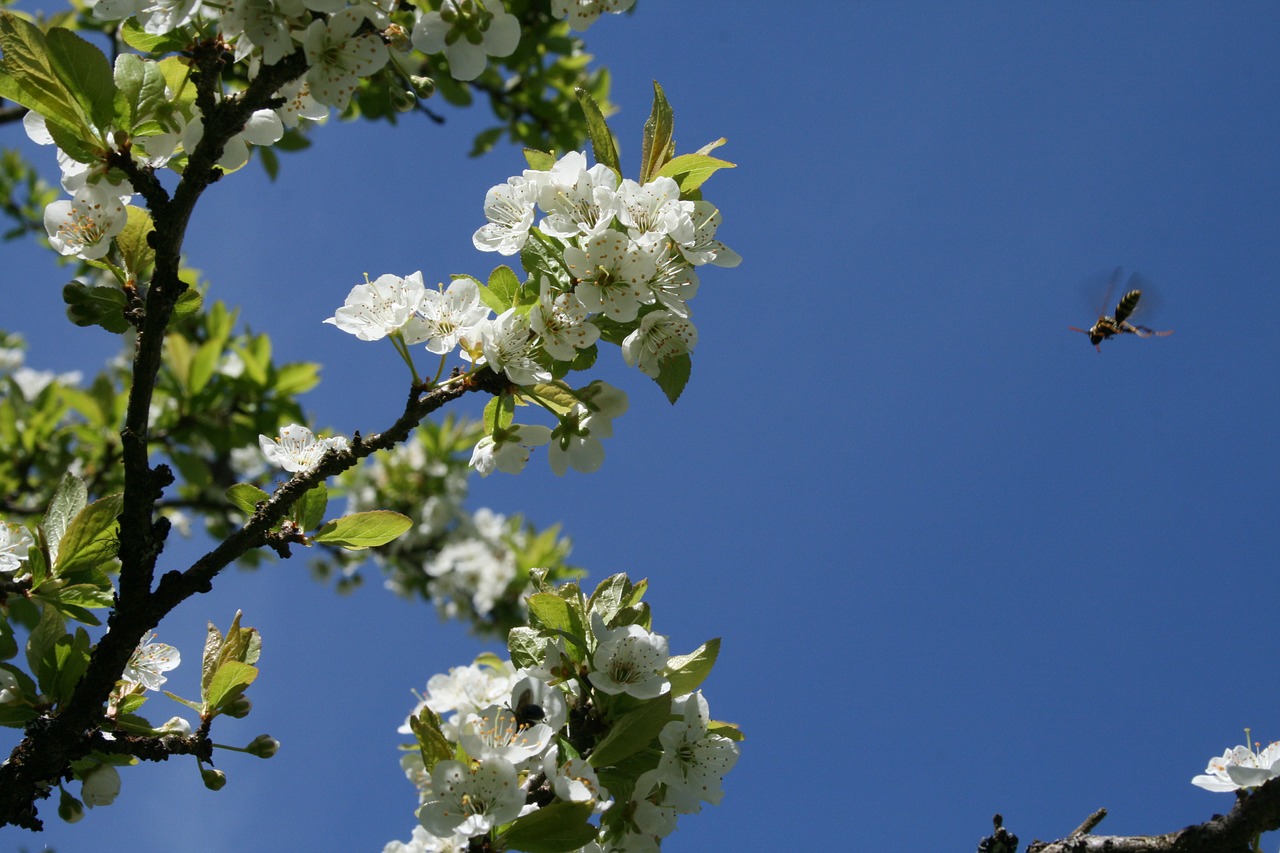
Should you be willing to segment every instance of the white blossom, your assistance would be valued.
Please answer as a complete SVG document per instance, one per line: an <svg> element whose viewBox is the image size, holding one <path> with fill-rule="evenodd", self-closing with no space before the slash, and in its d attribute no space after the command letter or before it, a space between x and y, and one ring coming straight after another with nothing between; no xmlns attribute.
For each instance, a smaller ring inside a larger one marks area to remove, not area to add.
<svg viewBox="0 0 1280 853"><path fill-rule="evenodd" d="M668 658L668 641L664 636L648 632L639 625L630 624L608 629L599 613L593 612L591 618L593 631L599 643L592 657L592 667L589 677L592 685L602 692L613 695L624 693L640 699L651 699L670 691L670 683L665 674Z"/></svg>
<svg viewBox="0 0 1280 853"><path fill-rule="evenodd" d="M547 747L555 733L549 726L541 723L524 726L511 709L494 704L477 714L468 715L463 721L459 733L459 741L464 750L474 758L498 756L517 766L529 759L539 757Z"/></svg>
<svg viewBox="0 0 1280 853"><path fill-rule="evenodd" d="M693 233L688 241L678 244L681 253L691 264L700 265L707 263L729 268L739 266L742 257L716 239L715 234L721 221L721 214L715 206L704 200L693 201L692 219Z"/></svg>
<svg viewBox="0 0 1280 853"><path fill-rule="evenodd" d="M1191 780L1193 784L1211 791L1232 791L1242 788L1256 787L1280 775L1280 742L1273 742L1260 751L1255 751L1246 746L1239 746L1228 750L1220 757L1211 759L1206 768L1205 774L1196 776Z"/></svg>
<svg viewBox="0 0 1280 853"><path fill-rule="evenodd" d="M618 176L603 163L587 168L585 153L574 151L565 154L546 172L526 170L523 176L537 187L538 204L546 214L539 226L544 233L566 240L580 236L593 236L606 230L612 223L617 213Z"/></svg>
<svg viewBox="0 0 1280 853"><path fill-rule="evenodd" d="M405 278L385 274L373 281L355 286L334 316L323 321L366 341L378 340L399 330L406 326L426 294L421 272L416 272Z"/></svg>
<svg viewBox="0 0 1280 853"><path fill-rule="evenodd" d="M540 347L553 357L561 361L572 361L579 350L588 348L598 340L600 333L598 328L589 321L587 310L573 292L558 292L552 287L549 277L543 276L541 281L539 302L532 307L529 315L531 327L538 334Z"/></svg>
<svg viewBox="0 0 1280 853"><path fill-rule="evenodd" d="M508 179L507 183L494 186L487 191L484 204L484 212L488 222L473 234L473 244L479 251L495 251L504 256L514 255L522 249L528 238L528 233L535 216L537 186L522 177L516 176Z"/></svg>
<svg viewBox="0 0 1280 853"><path fill-rule="evenodd" d="M551 430L544 426L514 424L507 428L496 430L493 435L482 437L475 446L469 465L483 476L488 476L495 469L512 474L519 474L527 463L530 447L545 445L551 440Z"/></svg>
<svg viewBox="0 0 1280 853"><path fill-rule="evenodd" d="M127 219L125 204L107 186L87 184L76 191L73 199L53 201L45 209L44 222L52 247L62 255L74 255L86 260L96 260L106 255L111 247L111 240L124 229Z"/></svg>
<svg viewBox="0 0 1280 853"><path fill-rule="evenodd" d="M338 436L317 440L311 430L301 425L291 424L282 428L276 441L264 435L259 435L259 444L262 453L269 463L276 465L291 473L296 473L308 470L316 465L329 449L346 450L349 446L346 437Z"/></svg>
<svg viewBox="0 0 1280 853"><path fill-rule="evenodd" d="M693 201L681 201L679 186L671 177L658 177L643 185L628 179L622 181L618 194L618 218L627 228L631 239L644 246L655 246L668 236L677 243L691 242L695 236L695 228L692 219L694 205Z"/></svg>
<svg viewBox="0 0 1280 853"><path fill-rule="evenodd" d="M646 314L638 327L625 338L622 344L622 354L627 364L638 368L649 377L658 377L662 361L693 351L697 341L697 330L688 319L666 310L655 310Z"/></svg>
<svg viewBox="0 0 1280 853"><path fill-rule="evenodd" d="M657 769L658 779L667 786L663 802L682 814L700 811L702 800L717 805L723 797L722 779L738 760L740 749L730 738L708 732L709 715L708 706L700 691L673 700L672 712L683 718L666 724L659 736L663 751Z"/></svg>
<svg viewBox="0 0 1280 853"><path fill-rule="evenodd" d="M623 322L634 320L641 305L655 299L645 284L655 275L655 256L650 252L642 249L629 241L626 235L612 230L608 230L589 238L585 250L571 245L564 249L565 264L578 282L574 291L582 304L588 311L601 312L613 320Z"/></svg>
<svg viewBox="0 0 1280 853"><path fill-rule="evenodd" d="M122 674L123 680L129 683L138 684L149 690L158 690L168 679L163 673L176 668L181 662L179 650L167 644L151 642L156 635L152 634L141 642L131 656Z"/></svg>
<svg viewBox="0 0 1280 853"><path fill-rule="evenodd" d="M414 47L426 54L443 52L448 60L450 74L455 80L472 81L484 71L488 56L502 57L510 55L517 46L520 36L519 21L504 9L500 0L490 0L486 11L490 16L486 24L477 16L474 2L460 3L456 0L442 0L441 9L420 14L411 33Z"/></svg>
<svg viewBox="0 0 1280 853"><path fill-rule="evenodd" d="M424 291L417 307L417 315L410 319L403 330L405 342L411 345L426 342L427 351L440 355L447 354L455 348L463 337L469 337L484 322L491 312L481 301L478 286L469 278L454 279L444 291L428 289Z"/></svg>
<svg viewBox="0 0 1280 853"><path fill-rule="evenodd" d="M512 821L520 814L525 802L525 793L519 784L516 769L509 760L491 755L471 766L452 760L438 762L432 772L432 798L419 808L417 814L423 826L437 836L448 836L455 833L468 836L482 834L499 825Z"/></svg>
<svg viewBox="0 0 1280 853"><path fill-rule="evenodd" d="M326 21L318 17L307 27L302 40L310 68L306 77L312 96L319 102L344 110L359 84L359 78L369 76L386 64L388 57L386 46L377 34L369 32L356 33L366 17L355 6L336 12Z"/></svg>
<svg viewBox="0 0 1280 853"><path fill-rule="evenodd" d="M530 385L551 380L551 373L533 358L537 345L530 326L529 316L511 308L480 327L483 353L486 364L496 372L505 372L510 381L518 385Z"/></svg>
<svg viewBox="0 0 1280 853"><path fill-rule="evenodd" d="M114 766L107 764L100 764L85 775L82 780L81 799L86 806L90 807L111 805L119 794L121 783L119 774Z"/></svg>
<svg viewBox="0 0 1280 853"><path fill-rule="evenodd" d="M584 31L603 13L620 13L627 10L634 4L634 0L551 0L552 15L557 18L567 18L571 29L578 31Z"/></svg>

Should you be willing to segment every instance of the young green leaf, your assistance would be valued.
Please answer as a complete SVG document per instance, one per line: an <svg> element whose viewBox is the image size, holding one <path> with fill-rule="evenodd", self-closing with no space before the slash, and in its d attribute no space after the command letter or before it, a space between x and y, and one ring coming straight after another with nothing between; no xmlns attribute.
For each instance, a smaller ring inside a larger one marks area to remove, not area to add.
<svg viewBox="0 0 1280 853"><path fill-rule="evenodd" d="M736 164L713 157L697 154L685 154L674 157L660 169L657 176L672 177L679 185L682 197L698 188L716 171L727 168L736 168Z"/></svg>
<svg viewBox="0 0 1280 853"><path fill-rule="evenodd" d="M216 713L241 696L246 688L256 679L259 671L256 667L234 660L229 660L222 663L216 670L202 696L204 706L201 716L208 716L211 712Z"/></svg>
<svg viewBox="0 0 1280 853"><path fill-rule="evenodd" d="M291 508L291 514L293 518L303 531L312 530L321 524L327 504L327 486L322 481L306 492Z"/></svg>
<svg viewBox="0 0 1280 853"><path fill-rule="evenodd" d="M551 153L529 148L524 148L523 151L526 161L532 170L547 171L551 169L555 162L555 156Z"/></svg>
<svg viewBox="0 0 1280 853"><path fill-rule="evenodd" d="M379 546L395 539L413 525L411 519L399 513L383 510L376 510L349 515L327 522L314 537L315 542L337 546L349 550L358 550Z"/></svg>
<svg viewBox="0 0 1280 853"><path fill-rule="evenodd" d="M409 723L417 741L427 774L431 773L438 761L451 759L454 751L453 745L446 739L442 731L440 718L428 707L424 705L420 712L410 717Z"/></svg>
<svg viewBox="0 0 1280 853"><path fill-rule="evenodd" d="M644 748L655 740L665 725L675 719L671 712L671 695L669 693L645 702L639 707L623 716L614 722L605 737L600 740L588 760L593 767L606 767L616 764Z"/></svg>
<svg viewBox="0 0 1280 853"><path fill-rule="evenodd" d="M691 693L698 688L710 672L717 658L720 646L720 638L713 638L688 655L671 657L668 661L668 676L671 683L672 695L681 696Z"/></svg>
<svg viewBox="0 0 1280 853"><path fill-rule="evenodd" d="M49 58L52 67L98 132L104 133L111 128L115 113L116 88L110 62L101 50L68 29L56 27L49 30L46 37Z"/></svg>
<svg viewBox="0 0 1280 853"><path fill-rule="evenodd" d="M528 853L567 853L582 847L596 838L599 829L588 822L593 813L593 803L557 801L540 808L514 821L506 831L500 834L499 839L506 849L524 851Z"/></svg>
<svg viewBox="0 0 1280 853"><path fill-rule="evenodd" d="M51 562L57 566L60 543L72 521L87 505L87 490L83 482L72 474L67 472L64 476L51 500L40 526L45 538Z"/></svg>
<svg viewBox="0 0 1280 853"><path fill-rule="evenodd" d="M251 516L257 511L257 504L268 500L270 496L260 488L246 483L238 483L227 489L226 496L231 503L247 515Z"/></svg>
<svg viewBox="0 0 1280 853"><path fill-rule="evenodd" d="M66 312L69 320L77 326L85 327L97 325L115 334L123 333L131 327L124 313L128 306L124 293L118 287L89 285L78 281L72 281L63 287L62 296L67 306Z"/></svg>
<svg viewBox="0 0 1280 853"><path fill-rule="evenodd" d="M519 303L520 280L510 267L503 265L494 269L489 278L487 291L483 288L481 292L482 302L499 314Z"/></svg>
<svg viewBox="0 0 1280 853"><path fill-rule="evenodd" d="M98 568L115 556L118 548L117 530L118 526L117 518L123 505L123 494L118 494L105 497L88 505L75 516L67 527L59 545L54 563L54 576L60 576L79 570Z"/></svg>
<svg viewBox="0 0 1280 853"><path fill-rule="evenodd" d="M691 358L688 352L665 359L660 363L658 376L655 380L666 396L671 404L675 404L689 381L691 373Z"/></svg>
<svg viewBox="0 0 1280 853"><path fill-rule="evenodd" d="M674 152L673 129L674 117L661 86L654 80L654 98L651 114L644 126L642 152L642 160L639 183L646 184L658 175L663 166L670 160Z"/></svg>
<svg viewBox="0 0 1280 853"><path fill-rule="evenodd" d="M145 279L154 265L156 251L149 245L148 236L154 229L150 214L146 210L130 205L125 208L127 220L123 230L115 239L124 261L125 267L133 279L139 280Z"/></svg>
<svg viewBox="0 0 1280 853"><path fill-rule="evenodd" d="M578 88L575 93L586 117L588 133L592 143L594 158L597 162L607 166L620 176L622 173L620 161L615 141L608 127L603 114L592 96L584 88Z"/></svg>
<svg viewBox="0 0 1280 853"><path fill-rule="evenodd" d="M54 68L49 53L45 35L37 26L7 11L0 14L0 51L3 55L3 69L7 76L0 90L0 94L44 116L51 123L57 123L77 134L82 132L84 121L76 100Z"/></svg>

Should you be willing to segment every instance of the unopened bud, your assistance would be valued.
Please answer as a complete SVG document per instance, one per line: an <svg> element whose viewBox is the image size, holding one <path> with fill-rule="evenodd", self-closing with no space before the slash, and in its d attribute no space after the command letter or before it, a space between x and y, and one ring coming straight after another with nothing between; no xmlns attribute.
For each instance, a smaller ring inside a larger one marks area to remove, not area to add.
<svg viewBox="0 0 1280 853"><path fill-rule="evenodd" d="M436 90L436 85L432 77L413 75L409 78L417 94L420 98L427 99L433 96Z"/></svg>
<svg viewBox="0 0 1280 853"><path fill-rule="evenodd" d="M81 820L84 816L84 807L82 803L72 795L62 788L57 811L59 818L68 823L75 823Z"/></svg>
<svg viewBox="0 0 1280 853"><path fill-rule="evenodd" d="M226 785L226 774L217 769L201 767L201 773L202 781L209 790L216 791L220 790Z"/></svg>
<svg viewBox="0 0 1280 853"><path fill-rule="evenodd" d="M245 751L258 757L265 759L273 757L277 752L280 746L279 742L265 733L258 736L245 747Z"/></svg>
<svg viewBox="0 0 1280 853"><path fill-rule="evenodd" d="M222 713L230 717L238 719L242 718L248 715L252 708L252 702L246 697L242 695L235 699L222 709Z"/></svg>
<svg viewBox="0 0 1280 853"><path fill-rule="evenodd" d="M392 89L389 95L392 108L398 112L407 112L413 109L417 103L417 98L415 92L398 89Z"/></svg>

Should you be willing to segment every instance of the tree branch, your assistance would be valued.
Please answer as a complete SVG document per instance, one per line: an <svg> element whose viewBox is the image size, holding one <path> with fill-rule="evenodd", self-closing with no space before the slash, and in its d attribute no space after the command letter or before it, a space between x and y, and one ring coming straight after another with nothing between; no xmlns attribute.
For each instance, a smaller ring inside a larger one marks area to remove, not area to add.
<svg viewBox="0 0 1280 853"><path fill-rule="evenodd" d="M1249 793L1238 792L1236 804L1227 815L1216 815L1207 821L1169 833L1147 836L1102 836L1089 834L1105 816L1105 810L1096 811L1066 838L1048 842L1036 840L1029 844L1026 853L1136 853L1253 853L1258 836L1264 832L1280 829L1280 779L1274 779ZM984 839L979 849L988 849L994 838Z"/></svg>

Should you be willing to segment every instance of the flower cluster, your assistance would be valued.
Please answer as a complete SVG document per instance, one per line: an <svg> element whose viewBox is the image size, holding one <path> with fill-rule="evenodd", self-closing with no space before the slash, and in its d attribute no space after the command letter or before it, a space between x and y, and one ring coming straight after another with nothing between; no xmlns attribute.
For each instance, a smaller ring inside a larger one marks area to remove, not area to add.
<svg viewBox="0 0 1280 853"><path fill-rule="evenodd" d="M420 271L404 277L388 274L354 287L328 323L364 341L390 338L413 369L407 346L420 345L442 358L456 348L475 367L485 366L507 378L523 402L537 403L557 416L556 428L512 423L510 406L499 405L486 418L486 433L475 446L470 463L483 477L495 470L517 474L526 465L531 448L547 445L553 471L595 471L603 461L603 439L612 435L612 420L628 409L626 394L598 380L576 390L559 378L593 363L601 340L619 344L625 362L662 383L665 369L690 355L698 339L689 304L699 285L697 268L707 264L736 267L741 258L715 238L721 217L711 202L681 198L681 187L672 177L657 176L643 184L623 178L605 164L588 165L583 152L572 152L554 161L544 154L547 169L529 169L488 190L485 203L487 223L473 234L477 249L521 257L529 277L521 283L506 266L496 270L487 285L464 275L437 289L426 288Z"/></svg>
<svg viewBox="0 0 1280 853"><path fill-rule="evenodd" d="M1204 774L1196 776L1191 780L1193 784L1207 790L1221 792L1256 787L1280 775L1280 742L1274 742L1259 750L1260 744L1255 744L1253 748L1243 745L1225 751L1222 756L1210 759Z"/></svg>
<svg viewBox="0 0 1280 853"><path fill-rule="evenodd" d="M400 764L419 792L418 826L408 842L390 842L385 853L469 849L470 840L484 835L501 846L503 833L520 833L523 821L540 821L532 815L554 804L580 804L582 809L561 811L560 831L582 839L583 850L655 850L674 829L678 815L699 812L703 802L717 804L722 796L722 779L738 760L737 731L710 719L706 698L696 689L714 661L714 642L681 659L669 657L666 637L649 631L647 608L638 602L643 590L620 575L605 580L588 600L574 585L557 592L544 588L529 599L533 627L514 630L508 643L515 663L488 656L429 680L426 693L400 732L417 736L417 748L406 753ZM640 739L634 736L637 723L660 716L668 721ZM609 735L615 730L633 732L627 739Z"/></svg>

